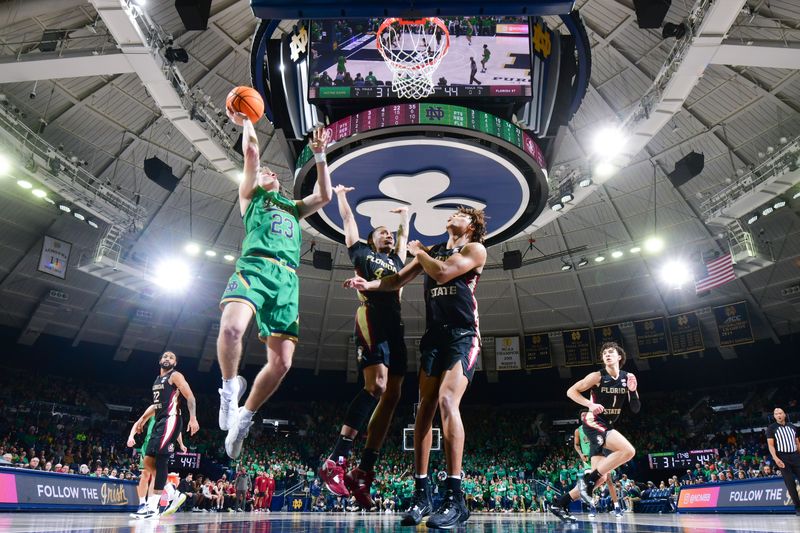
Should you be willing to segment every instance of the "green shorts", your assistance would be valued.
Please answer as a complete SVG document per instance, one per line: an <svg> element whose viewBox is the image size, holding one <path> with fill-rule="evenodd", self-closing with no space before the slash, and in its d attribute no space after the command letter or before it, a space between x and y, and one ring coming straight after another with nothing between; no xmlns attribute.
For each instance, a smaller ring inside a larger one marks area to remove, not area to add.
<svg viewBox="0 0 800 533"><path fill-rule="evenodd" d="M236 271L230 278L220 303L221 310L228 302L240 302L246 304L253 310L258 328L260 340L264 341L271 336L283 337L297 342L299 330L299 283L294 269L272 258L246 256L240 258L236 264Z"/></svg>

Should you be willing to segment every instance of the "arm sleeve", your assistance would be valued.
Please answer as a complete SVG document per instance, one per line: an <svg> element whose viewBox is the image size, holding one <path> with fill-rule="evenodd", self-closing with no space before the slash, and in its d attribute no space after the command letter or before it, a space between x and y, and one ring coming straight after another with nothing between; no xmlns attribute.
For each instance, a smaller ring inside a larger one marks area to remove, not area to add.
<svg viewBox="0 0 800 533"><path fill-rule="evenodd" d="M637 392L631 393L630 404L631 410L635 415L640 411L641 407L641 403Z"/></svg>

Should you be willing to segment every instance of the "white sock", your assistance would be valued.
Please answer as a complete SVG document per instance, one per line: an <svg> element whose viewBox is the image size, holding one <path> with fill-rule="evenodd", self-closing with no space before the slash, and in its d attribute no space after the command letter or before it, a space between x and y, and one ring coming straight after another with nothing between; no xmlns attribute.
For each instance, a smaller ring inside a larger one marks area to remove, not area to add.
<svg viewBox="0 0 800 533"><path fill-rule="evenodd" d="M147 497L145 496L143 496L139 498L139 504L141 505L145 505L147 502Z"/></svg>
<svg viewBox="0 0 800 533"><path fill-rule="evenodd" d="M247 422L251 421L255 413L254 412L249 410L245 407L240 408L240 420Z"/></svg>
<svg viewBox="0 0 800 533"><path fill-rule="evenodd" d="M619 508L619 502L614 502L614 508L617 509Z"/></svg>
<svg viewBox="0 0 800 533"><path fill-rule="evenodd" d="M161 496L159 495L153 495L148 498L148 507L149 507L153 510L158 510L159 504L159 503Z"/></svg>
<svg viewBox="0 0 800 533"><path fill-rule="evenodd" d="M222 386L223 394L232 397L238 397L239 387L239 381L235 375L233 378L228 380L224 379L222 381Z"/></svg>
<svg viewBox="0 0 800 533"><path fill-rule="evenodd" d="M419 475L420 474L414 474L414 477L418 479L423 479L427 477L427 474L423 474Z"/></svg>

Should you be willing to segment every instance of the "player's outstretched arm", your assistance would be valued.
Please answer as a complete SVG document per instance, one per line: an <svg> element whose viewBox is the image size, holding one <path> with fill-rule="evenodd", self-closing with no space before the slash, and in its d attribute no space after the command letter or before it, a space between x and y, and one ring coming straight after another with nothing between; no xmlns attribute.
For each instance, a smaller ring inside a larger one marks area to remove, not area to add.
<svg viewBox="0 0 800 533"><path fill-rule="evenodd" d="M363 278L358 276L345 280L343 286L346 288L352 288L361 291L393 291L398 290L414 279L423 271L419 262L415 259L407 265L396 274L384 277L379 280L368 281Z"/></svg>
<svg viewBox="0 0 800 533"><path fill-rule="evenodd" d="M326 148L331 139L332 135L332 131L321 126L314 130L310 146L316 160L317 182L318 187L316 191L302 199L297 205L300 218L304 218L314 213L331 201L333 194L329 170L325 158Z"/></svg>
<svg viewBox="0 0 800 533"><path fill-rule="evenodd" d="M397 213L402 217L397 232L396 256L397 254L404 264L407 257L407 246L409 230L409 221L408 206L403 206L391 210L392 213Z"/></svg>
<svg viewBox="0 0 800 533"><path fill-rule="evenodd" d="M156 406L152 403L144 412L141 416L133 425L129 435L127 444L130 448L134 446L134 439L135 435L142 432L144 427L145 422L155 414Z"/></svg>
<svg viewBox="0 0 800 533"><path fill-rule="evenodd" d="M355 189L352 187L347 187L342 185L338 185L332 188L337 197L339 213L343 221L345 236L345 245L349 248L359 241L358 228L351 208L345 195Z"/></svg>
<svg viewBox="0 0 800 533"><path fill-rule="evenodd" d="M180 372L175 372L170 379L173 385L180 391L181 395L185 398L190 416L190 420L188 426L189 433L192 437L199 429L199 424L196 417L196 400L190 387L184 376Z"/></svg>
<svg viewBox="0 0 800 533"><path fill-rule="evenodd" d="M459 253L454 253L445 262L432 258L425 247L418 241L411 241L408 245L409 250L415 257L427 274L439 284L445 283L472 270L481 270L485 264L487 253L483 244L475 242L466 244Z"/></svg>
<svg viewBox="0 0 800 533"><path fill-rule="evenodd" d="M236 112L229 109L227 111L228 116L232 122L243 127L242 146L242 151L244 158L243 177L239 185L239 192L240 210L243 217L255 191L260 153L259 144L255 128L247 116L242 113Z"/></svg>
<svg viewBox="0 0 800 533"><path fill-rule="evenodd" d="M601 376L599 371L596 371L589 374L582 379L571 386L567 391L567 395L571 400L588 409L595 415L599 414L604 410L603 406L592 402L581 393L585 392L600 383Z"/></svg>
<svg viewBox="0 0 800 533"><path fill-rule="evenodd" d="M638 389L638 382L636 377L633 373L628 373L627 386L629 391L628 395L628 399L631 409L631 411L635 414L639 412L641 408L641 404Z"/></svg>

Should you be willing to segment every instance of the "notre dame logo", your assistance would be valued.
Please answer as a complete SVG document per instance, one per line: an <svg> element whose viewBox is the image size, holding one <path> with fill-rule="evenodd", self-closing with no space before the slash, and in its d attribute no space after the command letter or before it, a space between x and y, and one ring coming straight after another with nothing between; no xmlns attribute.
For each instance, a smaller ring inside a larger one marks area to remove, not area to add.
<svg viewBox="0 0 800 533"><path fill-rule="evenodd" d="M292 508L295 510L301 510L303 506L303 503L301 499L295 498L292 502Z"/></svg>
<svg viewBox="0 0 800 533"><path fill-rule="evenodd" d="M732 317L736 316L736 308L733 306L727 306L725 309L725 313L727 317Z"/></svg>
<svg viewBox="0 0 800 533"><path fill-rule="evenodd" d="M604 440L602 435L597 435L596 438L597 444L601 446L604 444Z"/></svg>
<svg viewBox="0 0 800 533"><path fill-rule="evenodd" d="M612 329L609 327L604 327L602 330L602 333L605 338L611 337L612 333Z"/></svg>
<svg viewBox="0 0 800 533"><path fill-rule="evenodd" d="M238 288L238 281L234 279L230 281L228 285L226 290L229 292L234 291Z"/></svg>
<svg viewBox="0 0 800 533"><path fill-rule="evenodd" d="M573 331L571 334L571 338L573 341L577 341L581 340L582 336L580 331Z"/></svg>
<svg viewBox="0 0 800 533"><path fill-rule="evenodd" d="M532 338L532 342L535 344L540 344L541 342L541 336L537 335L534 335Z"/></svg>
<svg viewBox="0 0 800 533"><path fill-rule="evenodd" d="M653 321L652 321L649 320L644 322L644 329L647 331L651 331L655 329L655 325Z"/></svg>
<svg viewBox="0 0 800 533"><path fill-rule="evenodd" d="M677 319L677 324L682 327L688 325L689 320L687 315L679 315Z"/></svg>

